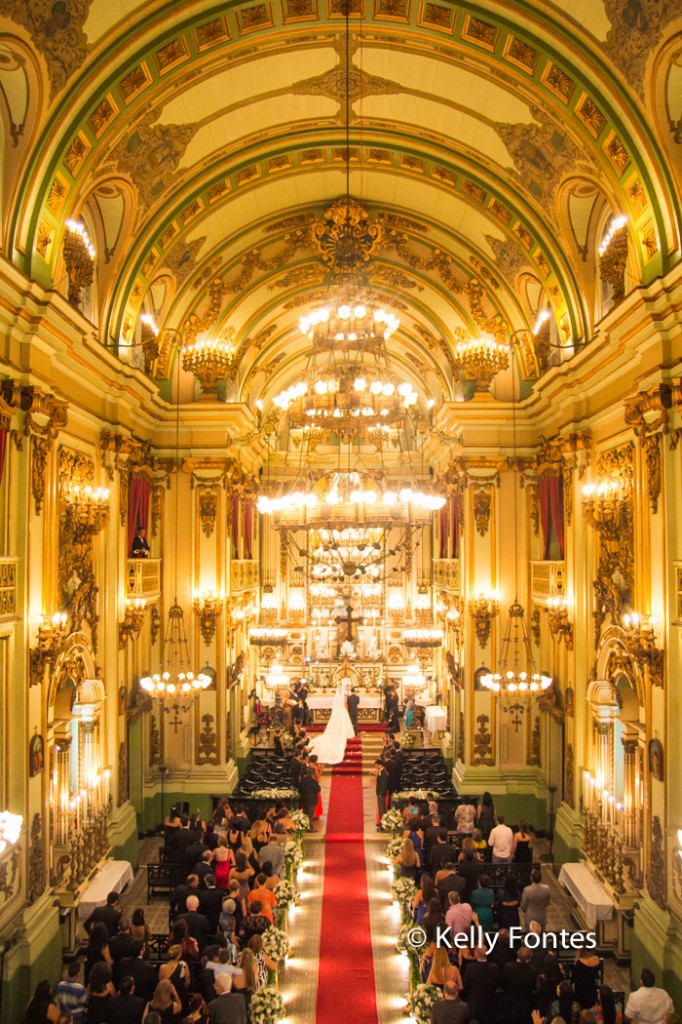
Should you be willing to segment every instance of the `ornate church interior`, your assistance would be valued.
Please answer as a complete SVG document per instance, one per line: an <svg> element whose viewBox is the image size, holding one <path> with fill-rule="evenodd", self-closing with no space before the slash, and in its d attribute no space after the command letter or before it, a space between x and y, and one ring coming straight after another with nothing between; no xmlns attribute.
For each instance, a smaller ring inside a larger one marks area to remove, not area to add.
<svg viewBox="0 0 682 1024"><path fill-rule="evenodd" d="M147 872L147 851L174 805L210 820L220 799L254 794L244 782L271 760L275 735L292 720L291 686L304 680L310 735L324 727L342 679L357 691L365 817L367 874L385 847L375 828L374 738L385 729L386 692L394 692L403 713L397 734L409 763L437 755L451 803L488 792L509 824L531 823L544 850L542 881L563 879L575 926L585 926L597 901L599 952L634 985L646 966L682 1010L682 715L682 7L678 0L488 0L454 4L445 0L186 0L0 0L0 1020L19 1023L39 981L57 982L84 942L83 909L101 877L112 890ZM317 985L295 999L287 965L277 980L289 1024L335 1024L322 1010L323 941ZM372 1023L393 1024L410 1013L378 990ZM318 832L305 846L324 862L324 835ZM324 774L334 803L338 768Z"/></svg>

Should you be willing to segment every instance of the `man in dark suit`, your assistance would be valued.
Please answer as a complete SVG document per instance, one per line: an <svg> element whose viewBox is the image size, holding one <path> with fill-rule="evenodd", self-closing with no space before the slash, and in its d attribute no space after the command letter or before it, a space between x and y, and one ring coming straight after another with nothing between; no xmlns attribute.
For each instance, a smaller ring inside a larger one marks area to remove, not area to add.
<svg viewBox="0 0 682 1024"><path fill-rule="evenodd" d="M122 978L118 986L119 992L119 998L107 1000L107 1011L109 1024L141 1024L142 1019L146 1004L144 1000L137 995L134 979L129 975Z"/></svg>
<svg viewBox="0 0 682 1024"><path fill-rule="evenodd" d="M211 861L211 850L207 850L203 853L201 861L195 863L192 869L192 873L196 874L199 878L201 887L205 889L205 880L206 876L213 873L213 867Z"/></svg>
<svg viewBox="0 0 682 1024"><path fill-rule="evenodd" d="M189 819L185 816L181 816L181 827L168 832L166 838L166 848L169 852L169 858L172 863L186 863L186 849L196 841L196 835L189 827Z"/></svg>
<svg viewBox="0 0 682 1024"><path fill-rule="evenodd" d="M292 787L297 789L299 785L301 777L303 765L303 758L301 752L298 752L292 759L290 767L290 775Z"/></svg>
<svg viewBox="0 0 682 1024"><path fill-rule="evenodd" d="M134 939L130 933L130 925L127 918L121 917L119 924L119 933L110 939L109 946L110 951L113 961L113 973L114 981L118 982L122 976L119 969L120 963L124 958L130 958L133 954Z"/></svg>
<svg viewBox="0 0 682 1024"><path fill-rule="evenodd" d="M430 850L429 862L432 874L434 875L449 862L452 862L453 852L453 848L447 841L447 829L437 835L436 844Z"/></svg>
<svg viewBox="0 0 682 1024"><path fill-rule="evenodd" d="M201 861L207 849L201 838L195 834L195 839L188 847L185 853L185 862L188 871L192 871L195 865Z"/></svg>
<svg viewBox="0 0 682 1024"><path fill-rule="evenodd" d="M440 836L442 837L443 841L447 841L447 829L440 824L440 819L439 815L432 815L430 819L430 825L424 830L424 853L426 862L430 864L430 855Z"/></svg>
<svg viewBox="0 0 682 1024"><path fill-rule="evenodd" d="M298 690L298 699L302 702L304 713L303 725L308 725L310 718L310 711L307 702L309 692L306 682L302 681Z"/></svg>
<svg viewBox="0 0 682 1024"><path fill-rule="evenodd" d="M133 949L133 956L121 960L121 979L128 976L133 979L136 995L143 1000L145 1004L152 999L157 983L157 975L152 965L143 959L144 945L143 940L135 939Z"/></svg>
<svg viewBox="0 0 682 1024"><path fill-rule="evenodd" d="M299 786L299 790L304 811L309 819L309 831L314 831L313 822L315 810L320 789L320 785L312 770L306 768L301 774Z"/></svg>
<svg viewBox="0 0 682 1024"><path fill-rule="evenodd" d="M347 707L349 716L356 736L358 735L358 717L360 698L353 686L350 693L347 698Z"/></svg>
<svg viewBox="0 0 682 1024"><path fill-rule="evenodd" d="M500 976L500 967L495 963L487 962L485 948L477 947L474 952L475 958L473 962L469 961L463 976L464 984L463 996L468 1006L472 1019L482 1022L494 1020L497 1002L496 990L499 984Z"/></svg>
<svg viewBox="0 0 682 1024"><path fill-rule="evenodd" d="M232 993L232 977L228 974L219 974L215 980L215 989L218 996L208 1004L209 1018L210 1024L246 1024L247 1020L245 999L242 993Z"/></svg>
<svg viewBox="0 0 682 1024"><path fill-rule="evenodd" d="M399 700L395 687L391 687L386 700L388 720L387 729L391 732L398 733L400 729L399 714Z"/></svg>
<svg viewBox="0 0 682 1024"><path fill-rule="evenodd" d="M107 901L105 906L96 908L87 919L84 923L85 930L89 935L95 923L105 923L110 937L115 936L118 932L121 915L121 911L117 907L119 896L118 892L110 892L107 897Z"/></svg>
<svg viewBox="0 0 682 1024"><path fill-rule="evenodd" d="M225 891L216 887L216 880L214 874L209 874L205 876L204 882L206 887L199 895L200 905L200 912L205 916L208 921L211 935L216 935L218 931L218 924L219 918L222 908L222 902L226 895Z"/></svg>
<svg viewBox="0 0 682 1024"><path fill-rule="evenodd" d="M199 895L199 891L200 881L198 875L192 874L188 875L186 881L177 886L171 898L170 905L171 920L179 913L184 913L186 906L186 900L189 895Z"/></svg>
<svg viewBox="0 0 682 1024"><path fill-rule="evenodd" d="M434 1004L431 1011L431 1024L466 1024L470 1019L470 1013L468 1005L459 999L457 984L452 981L446 981L443 990L443 1000Z"/></svg>
<svg viewBox="0 0 682 1024"><path fill-rule="evenodd" d="M186 904L187 908L186 912L180 915L177 920L186 920L187 926L188 934L196 939L200 951L202 951L211 932L207 918L203 914L199 913L199 901L198 897L192 895L187 898Z"/></svg>
<svg viewBox="0 0 682 1024"><path fill-rule="evenodd" d="M377 827L379 831L383 830L381 823L382 818L387 809L387 798L389 790L389 774L386 765L380 760L375 761L376 771L376 779L375 788L377 803L378 822Z"/></svg>
<svg viewBox="0 0 682 1024"><path fill-rule="evenodd" d="M535 993L535 986L537 973L531 965L532 953L529 948L523 946L518 950L516 962L506 963L502 970L501 980L505 993L505 1019L508 1024L529 1024L536 1000Z"/></svg>
<svg viewBox="0 0 682 1024"><path fill-rule="evenodd" d="M452 891L457 892L462 899L466 890L466 880L456 873L454 864L450 862L444 865L444 869L448 870L447 874L439 880L436 888L440 898L443 912L447 910L449 905L448 900L448 894Z"/></svg>

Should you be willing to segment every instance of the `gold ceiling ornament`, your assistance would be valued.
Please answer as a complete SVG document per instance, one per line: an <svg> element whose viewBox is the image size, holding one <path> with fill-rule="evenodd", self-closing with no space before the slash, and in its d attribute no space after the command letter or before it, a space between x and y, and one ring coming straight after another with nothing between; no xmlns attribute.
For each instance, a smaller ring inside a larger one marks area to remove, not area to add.
<svg viewBox="0 0 682 1024"><path fill-rule="evenodd" d="M468 606L470 615L473 621L475 635L482 650L486 648L490 638L493 620L499 613L499 600L496 593L480 593L475 597L469 599Z"/></svg>
<svg viewBox="0 0 682 1024"><path fill-rule="evenodd" d="M80 221L69 220L66 224L66 229L63 242L63 252L64 262L69 281L68 298L69 303L76 308L80 307L82 289L93 283L94 275L94 264L95 250L84 226Z"/></svg>
<svg viewBox="0 0 682 1024"><path fill-rule="evenodd" d="M358 201L348 195L338 199L326 210L323 218L314 222L311 228L311 239L315 250L333 276L355 275L369 264L370 260L378 254L386 243L383 225L379 219L371 219L365 209Z"/></svg>
<svg viewBox="0 0 682 1024"><path fill-rule="evenodd" d="M508 368L509 364L510 348L508 344L499 342L493 338L473 338L460 335L453 347L454 359L465 377L475 379L477 392L483 394L490 392L493 378L496 374Z"/></svg>

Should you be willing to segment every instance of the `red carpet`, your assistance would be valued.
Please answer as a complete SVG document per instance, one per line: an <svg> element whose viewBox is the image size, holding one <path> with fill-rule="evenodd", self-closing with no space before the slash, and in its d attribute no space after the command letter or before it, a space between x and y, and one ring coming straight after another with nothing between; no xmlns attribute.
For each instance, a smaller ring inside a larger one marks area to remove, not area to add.
<svg viewBox="0 0 682 1024"><path fill-rule="evenodd" d="M319 957L320 961L315 1024L378 1024L363 837L363 812L362 777L342 774L332 776L327 822L323 898Z"/></svg>

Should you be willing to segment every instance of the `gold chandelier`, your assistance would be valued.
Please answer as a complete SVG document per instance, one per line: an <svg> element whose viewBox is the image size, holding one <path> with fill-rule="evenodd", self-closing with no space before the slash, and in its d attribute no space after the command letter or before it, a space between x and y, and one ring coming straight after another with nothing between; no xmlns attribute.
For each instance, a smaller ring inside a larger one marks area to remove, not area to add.
<svg viewBox="0 0 682 1024"><path fill-rule="evenodd" d="M475 379L477 392L489 392L495 375L509 366L510 347L492 338L470 338L457 341L453 347L454 361L461 366L464 377Z"/></svg>
<svg viewBox="0 0 682 1024"><path fill-rule="evenodd" d="M204 392L214 392L218 382L226 376L234 360L235 352L235 347L232 341L233 328L227 328L218 338L209 338L198 340L194 337L183 345L182 352L182 365L184 370L191 373L198 378Z"/></svg>
<svg viewBox="0 0 682 1024"><path fill-rule="evenodd" d="M505 693L518 696L538 695L552 685L552 678L541 672L537 672L526 627L524 609L516 599L509 608L506 631L503 638L497 672L482 675L479 680L483 686L496 694Z"/></svg>

